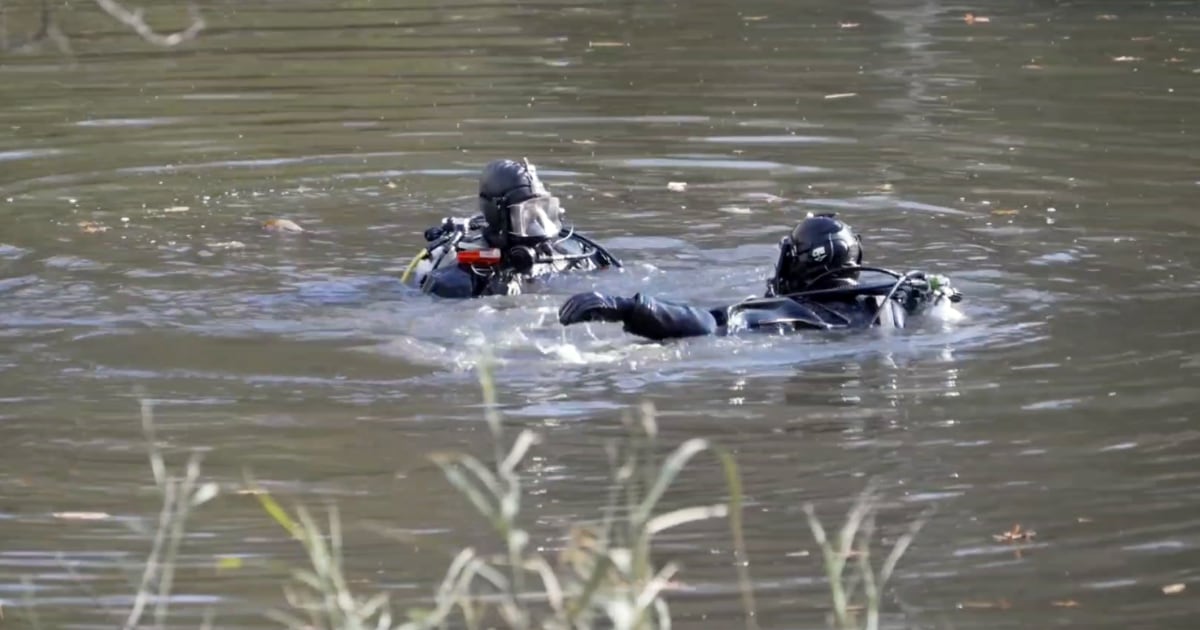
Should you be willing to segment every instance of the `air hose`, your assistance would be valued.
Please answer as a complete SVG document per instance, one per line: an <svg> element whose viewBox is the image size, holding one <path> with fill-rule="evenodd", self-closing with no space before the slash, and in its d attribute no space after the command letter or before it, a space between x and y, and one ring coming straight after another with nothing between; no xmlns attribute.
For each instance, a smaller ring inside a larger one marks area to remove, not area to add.
<svg viewBox="0 0 1200 630"><path fill-rule="evenodd" d="M420 261L428 257L428 249L422 248L414 257L404 272L400 279L401 283L407 284L408 280Z"/></svg>

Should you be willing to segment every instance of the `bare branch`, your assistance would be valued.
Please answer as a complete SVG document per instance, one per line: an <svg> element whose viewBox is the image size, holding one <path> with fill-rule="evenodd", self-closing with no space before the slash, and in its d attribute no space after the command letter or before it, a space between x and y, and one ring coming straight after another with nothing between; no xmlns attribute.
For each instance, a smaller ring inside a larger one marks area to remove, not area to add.
<svg viewBox="0 0 1200 630"><path fill-rule="evenodd" d="M195 5L189 5L189 13L193 22L184 30L165 35L156 32L143 20L143 10L139 8L131 11L115 0L93 0L96 4L112 17L135 31L143 40L159 46L172 47L195 38L206 26L206 22L200 14Z"/></svg>

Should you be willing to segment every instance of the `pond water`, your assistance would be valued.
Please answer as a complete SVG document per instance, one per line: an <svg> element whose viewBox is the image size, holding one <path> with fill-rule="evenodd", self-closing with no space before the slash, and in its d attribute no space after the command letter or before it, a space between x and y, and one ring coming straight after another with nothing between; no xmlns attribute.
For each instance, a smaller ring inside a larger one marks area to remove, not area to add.
<svg viewBox="0 0 1200 630"><path fill-rule="evenodd" d="M158 509L138 414L140 396L153 399L158 432L176 469L189 449L205 450L204 475L232 487L249 473L287 502L337 503L347 525L347 563L363 589L388 589L400 606L423 603L460 545L488 545L487 530L425 457L438 448L490 452L474 370L481 347L492 347L506 422L545 434L531 461L527 512L543 544L553 549L568 520L595 517L606 498L604 440L619 433L621 415L644 400L656 404L664 448L696 436L736 449L745 478L750 556L763 628L821 627L828 596L801 506L812 501L827 523L838 521L854 495L876 476L886 497L879 524L890 538L930 506L936 509L896 574L887 622L923 627L1192 628L1200 573L1200 388L1197 118L1200 107L1200 13L1194 3L996 3L986 11L943 0L607 2L331 1L206 3L207 31L178 49L156 50L79 2L57 12L74 54L50 46L0 56L0 515L0 601L11 620L32 600L46 627L108 627L131 593L125 570L145 556ZM890 334L747 336L650 345L603 324L560 328L554 311L577 290L651 294L713 306L761 293L781 236L807 212L835 210L862 234L869 263L948 274L965 293L966 321ZM450 303L414 294L397 280L431 224L473 211L478 172L489 159L524 156L533 160L578 227L624 259L625 272L563 279L528 295ZM283 565L301 563L300 551L249 497L227 493L195 514L182 553L174 611L186 626L215 609L219 627L271 627L262 610L282 604ZM681 628L735 628L742 619L725 525L713 521L665 534L661 558L680 561L684 588L671 599ZM668 495L674 507L721 497L715 466L702 461ZM8 40L36 26L34 6L8 6ZM162 28L183 24L183 3L157 3L147 17ZM1019 548L992 539L1018 522L1038 536ZM263 231L273 217L300 223L302 235ZM378 534L379 525L408 533L402 541Z"/></svg>

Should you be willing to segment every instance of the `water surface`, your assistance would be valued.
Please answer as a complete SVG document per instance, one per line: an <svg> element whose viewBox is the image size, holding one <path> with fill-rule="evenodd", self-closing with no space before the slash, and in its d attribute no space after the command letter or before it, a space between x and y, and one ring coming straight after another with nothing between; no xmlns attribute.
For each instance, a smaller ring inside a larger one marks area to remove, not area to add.
<svg viewBox="0 0 1200 630"><path fill-rule="evenodd" d="M962 5L934 0L686 2L545 2L229 2L208 8L209 31L174 51L153 50L96 14L61 12L74 56L50 48L0 56L0 422L0 599L10 617L31 597L49 626L100 627L129 600L123 566L140 561L158 509L137 416L139 394L153 398L161 437L178 467L188 449L204 449L206 475L235 486L247 471L288 501L337 502L349 527L348 564L364 586L390 589L400 606L422 602L458 546L486 542L486 531L424 457L437 448L489 449L473 373L480 347L492 347L510 424L540 429L549 440L531 463L530 523L551 549L569 519L594 517L605 496L603 439L617 435L621 413L643 399L656 403L665 444L703 435L738 450L746 480L751 558L764 628L820 627L827 596L801 509L810 500L832 522L869 477L878 476L888 497L880 525L890 537L929 506L937 509L897 573L889 622L927 627L1191 628L1200 541L1195 450L1200 344L1195 327L1200 183L1193 126L1200 103L1200 23L1193 2L1136 3L1128 7L1039 2L997 7L970 25ZM948 273L967 295L965 322L888 334L702 339L664 345L641 343L612 326L558 327L553 314L567 294L593 288L715 305L761 293L781 236L807 212L836 211L862 233L869 262ZM489 159L530 157L578 226L626 260L625 273L565 279L530 295L447 304L414 294L396 281L429 225L472 210L477 172ZM175 611L187 622L214 608L222 627L269 627L260 611L282 604L280 562L300 562L298 551L246 496L228 494L196 514L184 551ZM716 523L688 527L664 538L663 555L685 565L674 607L682 627L729 628L741 622L727 537ZM703 466L675 487L671 506L712 500L720 478ZM991 538L1017 522L1039 534L1020 551ZM282 216L307 228L301 235L263 232L262 221ZM367 528L380 522L417 538L398 543ZM152 15L167 25L180 16L165 2ZM241 570L217 570L220 558L246 558ZM100 520L63 519L61 512L103 512ZM1171 597L1160 588L1179 582L1190 588Z"/></svg>

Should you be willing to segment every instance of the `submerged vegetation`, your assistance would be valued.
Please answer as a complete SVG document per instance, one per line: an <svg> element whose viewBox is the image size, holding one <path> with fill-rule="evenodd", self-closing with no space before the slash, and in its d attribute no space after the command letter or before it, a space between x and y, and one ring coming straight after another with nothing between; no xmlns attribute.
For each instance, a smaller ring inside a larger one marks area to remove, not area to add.
<svg viewBox="0 0 1200 630"><path fill-rule="evenodd" d="M530 535L523 526L521 464L543 438L525 429L510 440L497 408L495 387L486 363L480 370L486 421L495 448L488 459L462 453L433 453L431 459L496 535L499 553L485 553L470 547L458 551L424 607L395 613L387 593L356 594L344 569L342 521L336 507L329 508L327 530L304 505L288 510L250 479L244 492L254 495L265 512L304 548L308 566L294 569L283 589L286 605L266 615L292 630L421 630L450 627L554 630L606 628L617 630L663 630L673 625L667 596L681 567L672 561L660 564L654 558L654 539L663 532L696 521L723 518L728 522L746 629L757 630L758 624L742 519L743 492L737 463L731 452L702 438L689 439L661 458L654 409L644 404L638 416L624 416L625 438L606 445L610 468L608 500L594 521L571 524L564 547L553 559L530 544ZM854 503L843 526L831 537L808 504L805 508L809 526L822 555L830 590L830 626L838 630L879 628L883 590L920 526L920 520L901 536L878 570L872 566L870 549L878 503L877 489L873 483ZM151 547L122 629L147 627L146 618L153 609L153 627L164 627L185 525L192 511L219 495L217 483L200 481L200 458L193 454L181 478L171 476L155 443L153 417L148 403L143 403L143 425L150 447L150 464L163 504ZM676 479L704 452L712 455L723 473L725 496L711 503L662 512L658 506ZM34 627L38 627L35 601L29 601L23 610Z"/></svg>

